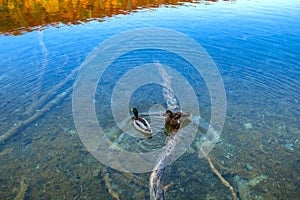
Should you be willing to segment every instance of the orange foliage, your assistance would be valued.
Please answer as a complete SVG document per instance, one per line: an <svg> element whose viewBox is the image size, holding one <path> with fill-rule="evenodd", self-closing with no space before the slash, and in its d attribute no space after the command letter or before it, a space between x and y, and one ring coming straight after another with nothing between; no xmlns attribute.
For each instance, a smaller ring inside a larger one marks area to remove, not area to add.
<svg viewBox="0 0 300 200"><path fill-rule="evenodd" d="M0 0L0 34L9 35L18 35L31 30L43 27L49 24L54 25L54 26L59 23L70 24L76 24L94 19L108 17L120 14L125 14L138 9L145 8L153 8L158 7L163 4L172 5L176 5L185 2L193 2L193 0L10 0L6 1ZM217 0L209 0L213 2Z"/></svg>

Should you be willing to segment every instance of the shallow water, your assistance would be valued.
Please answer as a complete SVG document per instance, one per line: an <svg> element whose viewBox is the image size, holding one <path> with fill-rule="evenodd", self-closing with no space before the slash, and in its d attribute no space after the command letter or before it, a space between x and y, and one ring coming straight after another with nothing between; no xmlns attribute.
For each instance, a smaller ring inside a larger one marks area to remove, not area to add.
<svg viewBox="0 0 300 200"><path fill-rule="evenodd" d="M133 174L118 171L108 167L97 160L88 152L78 136L73 120L71 92L65 93L74 83L78 68L98 44L118 33L136 28L151 27L169 28L185 34L202 45L217 65L224 83L227 101L226 108L226 120L219 142L210 153L211 158L224 177L233 185L240 199L298 199L300 195L299 141L300 129L300 94L300 53L300 24L300 2L296 0L286 1L232 1L187 3L167 2L160 4L145 2L126 2L118 6L112 0L101 10L101 5L81 3L80 11L70 14L71 8L65 8L61 5L56 9L55 4L44 5L46 13L41 9L32 11L31 15L24 15L28 10L25 3L18 5L12 2L0 1L1 22L0 49L0 129L2 135L27 120L36 113L48 111L38 117L1 144L0 162L1 182L0 195L2 199L110 199L119 197L121 199L149 199L148 188L149 173ZM147 49L127 53L115 60L105 72L98 85L95 99L96 111L100 126L103 126L109 138L127 150L140 152L152 150L162 146L167 142L163 129L151 140L124 135L116 126L110 106L113 89L117 81L129 70L137 66L156 61L174 68L184 76L195 90L201 117L201 123L206 124L210 121L211 104L209 93L204 81L186 60L175 54L160 50ZM165 185L173 183L166 192L167 199L184 199L187 195L192 199L231 199L230 193L210 170L207 161L198 158L199 142L205 133L207 126L203 125L187 152L165 169L164 180ZM160 85L150 84L136 90L130 101L130 106L136 106L145 115L156 103L167 107ZM61 94L64 98L48 108L43 107L54 101ZM27 18L21 16L43 16L41 21ZM93 6L95 13L86 14ZM64 16L62 7L70 15ZM132 3L133 7L127 8L128 3ZM53 13L47 10L53 8Z"/></svg>

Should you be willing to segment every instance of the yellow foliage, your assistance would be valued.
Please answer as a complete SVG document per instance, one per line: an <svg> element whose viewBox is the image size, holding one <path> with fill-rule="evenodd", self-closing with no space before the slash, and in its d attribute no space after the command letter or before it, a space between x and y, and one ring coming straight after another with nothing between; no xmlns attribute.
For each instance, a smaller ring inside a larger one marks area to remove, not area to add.
<svg viewBox="0 0 300 200"><path fill-rule="evenodd" d="M24 28L23 30L30 31L31 27L40 26L44 26L48 24L52 24L54 25L60 23L71 24L76 24L80 21L86 21L90 18L102 18L106 16L111 16L128 13L133 10L150 7L158 7L162 4L177 4L181 2L192 2L192 0L12 0L6 1L0 0L0 4L7 12L0 13L0 17L3 22L1 21L5 26L0 27L0 33L11 34L17 35L22 33L22 30L20 32L20 27Z"/></svg>

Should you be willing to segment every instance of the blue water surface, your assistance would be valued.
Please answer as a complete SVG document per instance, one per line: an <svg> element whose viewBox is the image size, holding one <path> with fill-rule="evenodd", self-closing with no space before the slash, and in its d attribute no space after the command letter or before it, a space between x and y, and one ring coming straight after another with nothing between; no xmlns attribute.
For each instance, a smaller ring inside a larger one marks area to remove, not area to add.
<svg viewBox="0 0 300 200"><path fill-rule="evenodd" d="M184 34L198 43L205 49L217 66L224 83L227 100L226 108L227 114L220 142L211 153L216 166L235 188L240 199L296 199L300 197L299 182L300 88L300 4L299 0L285 1L256 1L219 2L208 5L193 3L185 3L179 6L169 7L162 6L152 10L142 10L126 15L118 15L110 18L103 22L94 21L72 26L62 25L58 28L52 27L18 36L0 36L0 125L1 135L31 116L73 84L76 76L67 81L65 85L52 92L56 85L64 81L73 70L78 68L90 54L100 43L116 34L137 28L154 27L171 29ZM148 180L149 174L129 175L105 167L85 151L76 133L72 119L71 94L65 100L53 106L46 114L18 131L18 133L1 145L0 172L7 175L1 178L1 186L6 192L0 192L4 199L15 197L23 184L25 188L25 196L30 199L62 197L69 198L111 198L112 191L117 192L122 199L132 199L127 196L133 192L137 194L134 198L148 199ZM120 135L114 123L110 108L111 93L116 82L125 72L133 67L158 60L162 63L171 66L187 78L196 91L202 119L208 124L210 117L210 96L204 81L187 61L171 53L158 50L147 50L128 53L115 61L98 84L96 99L98 117L100 124ZM231 199L230 193L211 172L206 161L198 158L198 148L197 143L208 127L204 127L188 152L166 169L164 182L175 184L166 191L168 199L182 199L188 195L193 199ZM160 103L163 99L161 93L147 95L147 86L136 92L136 98L131 101L144 112L151 107L151 103ZM47 96L44 102L40 100ZM135 184L129 185L130 180Z"/></svg>

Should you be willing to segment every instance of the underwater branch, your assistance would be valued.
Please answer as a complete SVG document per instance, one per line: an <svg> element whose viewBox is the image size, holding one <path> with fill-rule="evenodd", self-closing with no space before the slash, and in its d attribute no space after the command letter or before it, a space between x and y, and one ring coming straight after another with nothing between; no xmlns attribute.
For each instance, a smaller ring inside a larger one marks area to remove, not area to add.
<svg viewBox="0 0 300 200"><path fill-rule="evenodd" d="M238 200L237 195L236 197L236 193L234 189L230 184L221 174L215 167L212 162L209 156L204 152L202 148L200 149L201 153L205 156L204 157L208 162L211 169L216 176L220 179L221 183L229 189L231 193L233 200Z"/></svg>
<svg viewBox="0 0 300 200"><path fill-rule="evenodd" d="M163 200L164 198L164 188L162 180L165 166L170 162L172 154L175 150L178 142L178 137L176 133L172 133L169 138L164 150L157 161L155 166L150 176L149 186L150 188L150 199L153 200Z"/></svg>

